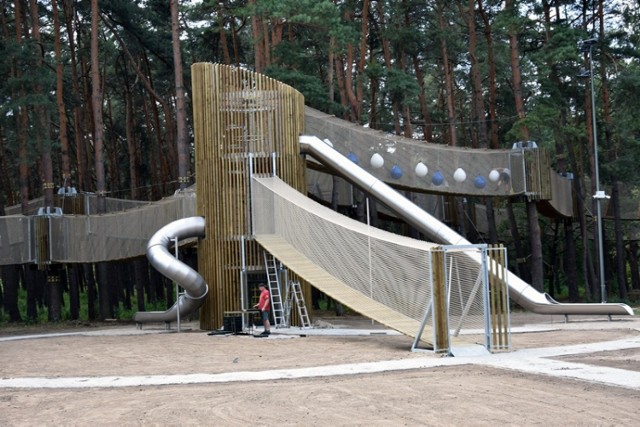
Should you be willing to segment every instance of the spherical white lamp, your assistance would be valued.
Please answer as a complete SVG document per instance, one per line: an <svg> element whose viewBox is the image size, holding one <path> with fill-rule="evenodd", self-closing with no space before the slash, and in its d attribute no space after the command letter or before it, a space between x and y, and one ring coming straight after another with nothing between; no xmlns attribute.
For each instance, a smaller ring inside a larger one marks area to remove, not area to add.
<svg viewBox="0 0 640 427"><path fill-rule="evenodd" d="M384 159L379 153L375 153L371 156L370 163L371 167L376 168L376 169L382 167L384 164Z"/></svg>
<svg viewBox="0 0 640 427"><path fill-rule="evenodd" d="M466 179L466 173L462 168L458 168L454 173L453 177L456 182L461 183L465 181Z"/></svg>
<svg viewBox="0 0 640 427"><path fill-rule="evenodd" d="M416 164L415 169L415 173L418 177L422 177L421 178L426 176L428 172L428 167L421 161Z"/></svg>
<svg viewBox="0 0 640 427"><path fill-rule="evenodd" d="M496 182L499 180L500 176L500 174L498 170L494 169L492 169L489 174L489 180L492 182Z"/></svg>

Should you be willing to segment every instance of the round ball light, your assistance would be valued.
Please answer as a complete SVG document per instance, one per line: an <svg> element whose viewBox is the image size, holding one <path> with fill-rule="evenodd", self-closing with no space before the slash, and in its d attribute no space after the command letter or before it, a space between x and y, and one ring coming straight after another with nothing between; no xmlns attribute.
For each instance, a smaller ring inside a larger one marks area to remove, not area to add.
<svg viewBox="0 0 640 427"><path fill-rule="evenodd" d="M498 170L494 169L492 169L489 174L489 180L492 182L496 182L499 180L500 176L500 174Z"/></svg>
<svg viewBox="0 0 640 427"><path fill-rule="evenodd" d="M391 176L395 179L398 179L402 177L403 173L401 166L395 165L391 168L390 172Z"/></svg>
<svg viewBox="0 0 640 427"><path fill-rule="evenodd" d="M486 185L486 181L484 177L479 175L475 177L474 182L475 187L479 189L483 189Z"/></svg>
<svg viewBox="0 0 640 427"><path fill-rule="evenodd" d="M419 177L421 178L426 176L428 172L428 170L427 166L421 161L417 163L415 167L415 174Z"/></svg>
<svg viewBox="0 0 640 427"><path fill-rule="evenodd" d="M370 163L371 167L376 168L376 169L382 167L384 164L384 159L379 153L375 153L371 156Z"/></svg>
<svg viewBox="0 0 640 427"><path fill-rule="evenodd" d="M444 177L440 171L438 169L433 175L432 179L432 183L437 186L442 185L444 181Z"/></svg>
<svg viewBox="0 0 640 427"><path fill-rule="evenodd" d="M458 168L454 173L453 177L456 182L461 183L465 181L466 179L466 173L462 168Z"/></svg>

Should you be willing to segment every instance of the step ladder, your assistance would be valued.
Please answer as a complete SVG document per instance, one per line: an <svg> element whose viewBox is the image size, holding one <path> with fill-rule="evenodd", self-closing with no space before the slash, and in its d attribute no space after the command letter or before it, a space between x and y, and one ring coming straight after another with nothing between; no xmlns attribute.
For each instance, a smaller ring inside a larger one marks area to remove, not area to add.
<svg viewBox="0 0 640 427"><path fill-rule="evenodd" d="M287 298L288 314L288 319L290 319L291 304L295 302L302 328L311 327L311 323L309 317L300 283L297 281L289 281L289 297Z"/></svg>
<svg viewBox="0 0 640 427"><path fill-rule="evenodd" d="M277 264L277 261L273 255L265 251L264 254L264 261L267 274L267 283L270 296L271 309L273 313L274 321L274 327L279 328L288 327L285 316L285 311L282 296Z"/></svg>

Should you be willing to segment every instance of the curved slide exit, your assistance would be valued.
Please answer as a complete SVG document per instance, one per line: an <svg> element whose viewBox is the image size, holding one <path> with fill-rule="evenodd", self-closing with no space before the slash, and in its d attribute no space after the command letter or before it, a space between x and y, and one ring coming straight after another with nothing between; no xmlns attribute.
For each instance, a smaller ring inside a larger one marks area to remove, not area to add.
<svg viewBox="0 0 640 427"><path fill-rule="evenodd" d="M301 152L312 155L315 159L341 174L348 180L383 203L398 215L438 244L456 245L469 245L470 242L440 221L423 210L382 181L376 178L315 136L300 136ZM523 308L532 312L542 314L585 315L634 315L633 311L627 304L601 303L582 303L572 304L558 303L546 293L541 293L509 271L507 277L510 297Z"/></svg>
<svg viewBox="0 0 640 427"><path fill-rule="evenodd" d="M208 290L208 286L201 275L193 269L170 254L168 249L174 239L183 239L195 237L203 237L205 233L205 219L201 217L189 217L172 222L158 230L151 238L147 244L146 255L150 262L160 273L179 284L185 291L171 308L165 311L143 312L137 312L134 317L135 322L139 323L156 322L169 322L177 320L178 314L182 317L194 312L204 303Z"/></svg>

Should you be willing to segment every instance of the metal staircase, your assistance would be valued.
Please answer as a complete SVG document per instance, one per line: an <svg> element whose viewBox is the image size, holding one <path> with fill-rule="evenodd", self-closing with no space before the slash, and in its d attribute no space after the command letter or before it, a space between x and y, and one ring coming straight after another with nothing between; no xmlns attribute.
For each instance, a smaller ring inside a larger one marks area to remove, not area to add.
<svg viewBox="0 0 640 427"><path fill-rule="evenodd" d="M265 251L264 254L264 261L267 274L268 287L270 295L271 308L273 313L274 321L274 327L278 328L287 327L288 325L287 320L285 317L285 312L281 289L279 276L278 272L277 261L273 255Z"/></svg>

